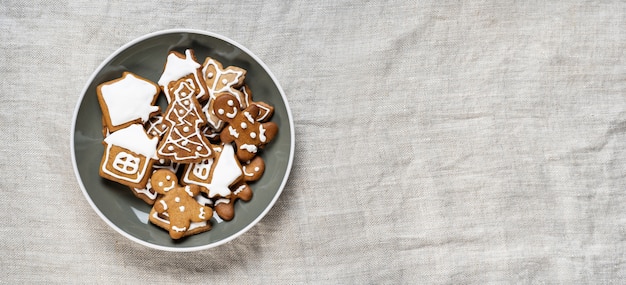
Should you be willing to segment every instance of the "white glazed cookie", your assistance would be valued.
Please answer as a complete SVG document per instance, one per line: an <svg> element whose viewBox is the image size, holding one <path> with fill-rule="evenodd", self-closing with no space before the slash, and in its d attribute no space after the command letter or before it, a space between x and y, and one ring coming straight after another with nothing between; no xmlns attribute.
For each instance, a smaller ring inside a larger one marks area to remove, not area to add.
<svg viewBox="0 0 626 285"><path fill-rule="evenodd" d="M103 115L104 125L108 132L114 132L135 123L144 123L153 115L157 114L161 108L155 105L160 88L155 84L130 72L124 72L122 77L98 85L96 92Z"/></svg>

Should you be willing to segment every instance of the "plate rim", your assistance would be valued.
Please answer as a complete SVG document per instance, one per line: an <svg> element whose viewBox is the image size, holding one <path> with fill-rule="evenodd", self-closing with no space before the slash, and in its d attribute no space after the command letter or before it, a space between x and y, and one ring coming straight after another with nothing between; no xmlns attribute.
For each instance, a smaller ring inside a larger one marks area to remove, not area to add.
<svg viewBox="0 0 626 285"><path fill-rule="evenodd" d="M169 29L152 32L138 37L124 44L118 48L101 62L88 79L81 92L73 111L72 122L70 130L70 151L73 168L74 173L83 194L91 207L105 223L123 236L135 242L150 248L166 251L177 252L189 252L203 250L216 247L229 242L240 236L256 225L273 207L280 196L285 187L291 172L295 150L295 130L292 113L285 94L279 82L266 64L252 52L244 46L233 40L225 36L216 33L203 30L195 29L177 28L179 29ZM221 240L203 245L190 247L173 247L154 244L135 237L120 228L106 217L95 204L88 193L79 172L76 160L75 138L77 117L81 106L89 87L96 77L102 70L106 66L118 55L130 47L148 39L159 36L169 34L184 34L182 33L203 35L219 39L235 46L248 55L260 65L269 76L277 88L282 98L286 111L289 124L290 136L290 150L286 170L278 189L271 201L265 208L253 221L237 232Z"/></svg>

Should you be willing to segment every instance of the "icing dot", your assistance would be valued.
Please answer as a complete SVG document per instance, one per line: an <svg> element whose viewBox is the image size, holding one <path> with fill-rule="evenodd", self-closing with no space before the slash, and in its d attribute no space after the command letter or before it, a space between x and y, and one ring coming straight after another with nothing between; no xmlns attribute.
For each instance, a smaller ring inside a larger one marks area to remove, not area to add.
<svg viewBox="0 0 626 285"><path fill-rule="evenodd" d="M174 147L170 145L169 147L168 145L168 150L171 151L175 150L174 149Z"/></svg>
<svg viewBox="0 0 626 285"><path fill-rule="evenodd" d="M222 82L223 84L227 84L228 82L228 80L227 79L223 79Z"/></svg>
<svg viewBox="0 0 626 285"><path fill-rule="evenodd" d="M175 202L180 202L180 198L179 197L175 197Z"/></svg>
<svg viewBox="0 0 626 285"><path fill-rule="evenodd" d="M171 176L169 175L167 175L166 178L166 180L169 180L167 181L171 180Z"/></svg>
<svg viewBox="0 0 626 285"><path fill-rule="evenodd" d="M164 184L161 180L159 183L158 181L158 186L162 187Z"/></svg>
<svg viewBox="0 0 626 285"><path fill-rule="evenodd" d="M189 130L190 130L188 126L185 126L183 129L184 132L189 132Z"/></svg>
<svg viewBox="0 0 626 285"><path fill-rule="evenodd" d="M179 114L183 115L181 114L184 114L184 110L183 109L179 109L178 113L179 111Z"/></svg>
<svg viewBox="0 0 626 285"><path fill-rule="evenodd" d="M218 112L219 114L223 115L225 113L224 109L219 109Z"/></svg>
<svg viewBox="0 0 626 285"><path fill-rule="evenodd" d="M187 95L187 93L185 92L181 92L181 97L186 97Z"/></svg>
<svg viewBox="0 0 626 285"><path fill-rule="evenodd" d="M185 105L189 105L190 101L189 103L189 100L184 100L183 103Z"/></svg>
<svg viewBox="0 0 626 285"><path fill-rule="evenodd" d="M155 137L157 134L157 132L153 130L152 133Z"/></svg>
<svg viewBox="0 0 626 285"><path fill-rule="evenodd" d="M247 124L244 122L241 123L241 128L244 129L248 128L247 127Z"/></svg>
<svg viewBox="0 0 626 285"><path fill-rule="evenodd" d="M210 71L207 75L207 79L208 77L209 79L213 77L215 75L211 72Z"/></svg>
<svg viewBox="0 0 626 285"><path fill-rule="evenodd" d="M202 149L202 147L201 146L197 146L196 150L197 148L197 151L201 151Z"/></svg>
<svg viewBox="0 0 626 285"><path fill-rule="evenodd" d="M167 127L166 125L162 125L161 127L164 131Z"/></svg>
<svg viewBox="0 0 626 285"><path fill-rule="evenodd" d="M228 100L228 102L227 102L229 106L234 106L234 101L232 100Z"/></svg>
<svg viewBox="0 0 626 285"><path fill-rule="evenodd" d="M165 159L159 159L159 163L162 164L166 163L165 162Z"/></svg>
<svg viewBox="0 0 626 285"><path fill-rule="evenodd" d="M179 208L180 212L184 212L185 208L184 206L180 206Z"/></svg>
<svg viewBox="0 0 626 285"><path fill-rule="evenodd" d="M188 143L188 141L182 141L181 144L182 146L186 146Z"/></svg>
<svg viewBox="0 0 626 285"><path fill-rule="evenodd" d="M258 171L261 169L259 167L255 167L254 170L254 171Z"/></svg>
<svg viewBox="0 0 626 285"><path fill-rule="evenodd" d="M257 136L255 132L251 132L250 135L250 137L254 139L255 137L256 139L256 135Z"/></svg>

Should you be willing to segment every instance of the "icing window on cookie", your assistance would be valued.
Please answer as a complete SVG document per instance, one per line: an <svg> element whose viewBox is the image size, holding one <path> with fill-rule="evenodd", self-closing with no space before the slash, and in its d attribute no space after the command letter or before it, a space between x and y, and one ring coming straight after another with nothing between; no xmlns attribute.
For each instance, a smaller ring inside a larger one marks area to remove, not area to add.
<svg viewBox="0 0 626 285"><path fill-rule="evenodd" d="M128 153L122 151L118 153L113 162L113 168L123 173L132 175L138 172L139 168L140 159Z"/></svg>

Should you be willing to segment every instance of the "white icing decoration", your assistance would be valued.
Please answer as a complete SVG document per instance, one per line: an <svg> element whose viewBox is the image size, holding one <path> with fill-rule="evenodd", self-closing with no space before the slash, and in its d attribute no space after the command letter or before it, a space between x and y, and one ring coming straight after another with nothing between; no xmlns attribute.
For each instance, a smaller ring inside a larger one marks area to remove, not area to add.
<svg viewBox="0 0 626 285"><path fill-rule="evenodd" d="M232 106L230 107L234 106L234 101L232 100L228 100L227 102L228 106Z"/></svg>
<svg viewBox="0 0 626 285"><path fill-rule="evenodd" d="M218 111L219 114L222 115L225 113L224 109L221 109L221 107Z"/></svg>
<svg viewBox="0 0 626 285"><path fill-rule="evenodd" d="M254 119L249 112L245 111L247 112L244 112L244 115L248 120L251 124L254 124L255 120Z"/></svg>
<svg viewBox="0 0 626 285"><path fill-rule="evenodd" d="M230 200L229 199L221 198L219 200L218 198L215 202L215 206L217 206L219 204L229 204L230 202Z"/></svg>
<svg viewBox="0 0 626 285"><path fill-rule="evenodd" d="M211 72L210 71L207 75L207 78L211 79L213 77L213 73Z"/></svg>
<svg viewBox="0 0 626 285"><path fill-rule="evenodd" d="M263 124L259 124L259 137L261 142L266 142L267 139L265 135L266 130L263 126Z"/></svg>
<svg viewBox="0 0 626 285"><path fill-rule="evenodd" d="M159 181L158 184L159 187L163 187L164 183L161 181Z"/></svg>
<svg viewBox="0 0 626 285"><path fill-rule="evenodd" d="M212 198L216 196L226 197L231 193L229 186L239 179L243 173L242 174L242 169L235 155L234 149L231 144L225 144L222 149L220 156L217 160L210 159L205 162L192 164L183 175L182 180L186 183L199 185L209 190L208 197ZM200 181L190 178L192 173L202 181ZM212 171L212 175L209 175Z"/></svg>
<svg viewBox="0 0 626 285"><path fill-rule="evenodd" d="M265 112L263 112L263 116L257 118L257 121L263 121L267 118L270 113L270 108L268 108L264 106L257 104L256 105L256 106L263 110L265 110ZM258 113L261 114L261 112Z"/></svg>
<svg viewBox="0 0 626 285"><path fill-rule="evenodd" d="M189 228L189 230L192 230L198 228L203 227L207 225L207 221L203 221L201 222L191 222ZM154 212L152 216L155 219L165 224L170 225L170 221L168 220L166 220L160 217L157 212ZM168 216L167 213L162 213L163 215Z"/></svg>
<svg viewBox="0 0 626 285"><path fill-rule="evenodd" d="M166 192L168 192L176 187L176 183L172 181L171 185L169 187L165 187L162 189Z"/></svg>
<svg viewBox="0 0 626 285"><path fill-rule="evenodd" d="M246 188L246 185L242 185L238 187L233 193L235 195L237 195Z"/></svg>
<svg viewBox="0 0 626 285"><path fill-rule="evenodd" d="M232 112L230 113L226 113L226 116L231 119L235 118L235 117L237 113L237 108L233 108Z"/></svg>
<svg viewBox="0 0 626 285"><path fill-rule="evenodd" d="M221 223L225 220L222 220L219 216L216 211L213 211L214 214L213 215L214 218L217 223Z"/></svg>
<svg viewBox="0 0 626 285"><path fill-rule="evenodd" d="M193 197L194 195L191 191L190 187L189 186L185 186L185 191L189 196Z"/></svg>
<svg viewBox="0 0 626 285"><path fill-rule="evenodd" d="M230 135L236 138L239 138L239 133L231 126L228 127L229 133Z"/></svg>
<svg viewBox="0 0 626 285"><path fill-rule="evenodd" d="M202 205L213 205L213 201L207 198L202 195L197 195L195 198L198 203Z"/></svg>
<svg viewBox="0 0 626 285"><path fill-rule="evenodd" d="M254 171L258 172L260 169L258 166L254 168Z"/></svg>
<svg viewBox="0 0 626 285"><path fill-rule="evenodd" d="M113 168L118 171L130 175L135 174L139 170L140 158L134 156L126 152L122 151L116 155L112 164Z"/></svg>
<svg viewBox="0 0 626 285"><path fill-rule="evenodd" d="M246 129L247 128L247 124L245 122L241 122L241 127L242 129Z"/></svg>
<svg viewBox="0 0 626 285"><path fill-rule="evenodd" d="M102 85L101 90L102 97L105 102L109 115L112 126L117 126L140 118L142 122L146 122L149 118L150 114L158 111L160 107L151 105L159 91L157 87L151 83L145 80L139 78L130 73L125 73L122 79L110 84Z"/></svg>
<svg viewBox="0 0 626 285"><path fill-rule="evenodd" d="M229 81L225 78L223 79L222 80L222 84L227 84L228 82Z"/></svg>
<svg viewBox="0 0 626 285"><path fill-rule="evenodd" d="M255 136L257 136L255 132L251 132L250 135L250 137L253 139L257 137Z"/></svg>
<svg viewBox="0 0 626 285"><path fill-rule="evenodd" d="M166 94L169 101L171 98L167 86L170 82L175 81L190 74L194 74L194 78L196 74L201 65L194 60L191 54L191 50L187 49L185 52L185 58L179 58L176 54L172 53L168 54L166 62L163 73L158 81L158 85L162 86ZM205 94L204 90L200 90L200 93L196 96L201 98ZM198 81L197 77L195 81Z"/></svg>
<svg viewBox="0 0 626 285"><path fill-rule="evenodd" d="M168 207L165 201L163 200L158 201L160 202L160 203L163 207L163 209L164 211L168 209Z"/></svg>
<svg viewBox="0 0 626 285"><path fill-rule="evenodd" d="M187 228L185 227L180 228L176 226L171 226L172 230L176 231L177 232L185 232Z"/></svg>
<svg viewBox="0 0 626 285"><path fill-rule="evenodd" d="M175 200L174 198L175 202L179 203L180 201L180 197L175 197Z"/></svg>
<svg viewBox="0 0 626 285"><path fill-rule="evenodd" d="M185 208L184 206L180 206L179 209L180 212L184 212Z"/></svg>
<svg viewBox="0 0 626 285"><path fill-rule="evenodd" d="M155 150L159 140L156 137L150 138L145 131L142 125L138 124L132 124L130 126L112 133L104 139L104 142L110 145L115 145L129 150L137 154L142 155L147 158L157 159Z"/></svg>
<svg viewBox="0 0 626 285"><path fill-rule="evenodd" d="M204 220L205 218L206 220L206 215L203 207L201 207L200 210L200 212L198 216L199 218Z"/></svg>
<svg viewBox="0 0 626 285"><path fill-rule="evenodd" d="M152 188L151 183L151 179L148 179L148 184L147 182L146 188L142 189L137 188L133 188L133 192L134 191L139 194L142 194L146 196L151 200L155 200L157 197L158 193L155 191L151 191Z"/></svg>
<svg viewBox="0 0 626 285"><path fill-rule="evenodd" d="M251 153L256 153L258 151L257 146L248 144L242 144L240 147L240 149L242 149L246 150Z"/></svg>
<svg viewBox="0 0 626 285"><path fill-rule="evenodd" d="M183 129L184 132L189 132L190 130L188 126L185 126Z"/></svg>

